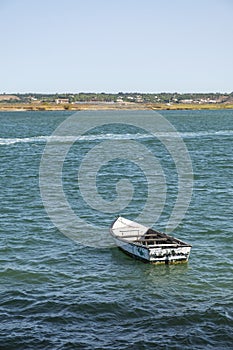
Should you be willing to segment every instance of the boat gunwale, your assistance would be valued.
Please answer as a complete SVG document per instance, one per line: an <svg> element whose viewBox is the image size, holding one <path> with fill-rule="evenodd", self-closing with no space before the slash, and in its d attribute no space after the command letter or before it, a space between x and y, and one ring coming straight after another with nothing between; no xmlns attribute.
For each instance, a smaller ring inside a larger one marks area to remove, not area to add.
<svg viewBox="0 0 233 350"><path fill-rule="evenodd" d="M171 239L171 243L163 244L152 244L146 245L146 242L154 240L150 237L146 238L145 238L141 241L145 242L144 244L139 241L132 241L128 240L123 236L119 236L114 233L114 229L113 227L114 225L120 217L117 217L112 223L110 227L110 232L113 237L128 244L136 246L147 249L147 250L159 248L168 248L166 249L173 248L189 247L192 248L192 245L183 241L180 240L165 233L155 230L151 228L148 228L148 232L149 230L153 231L153 233L149 233L145 232L144 235L147 235L152 236L156 234L157 234L161 235L160 239L161 238ZM139 238L138 234L137 236L130 235L126 237L137 238L141 239L143 235ZM156 238L154 239L156 242ZM145 228L147 228L146 225ZM159 240L159 236L158 239Z"/></svg>
<svg viewBox="0 0 233 350"><path fill-rule="evenodd" d="M184 243L185 244L176 243L160 244L156 244L146 245L142 243L135 241L130 241L126 239L123 237L118 236L113 233L112 232L112 236L116 239L131 245L146 249L150 251L152 249L160 248L165 249L173 249L187 247L192 247L192 245Z"/></svg>

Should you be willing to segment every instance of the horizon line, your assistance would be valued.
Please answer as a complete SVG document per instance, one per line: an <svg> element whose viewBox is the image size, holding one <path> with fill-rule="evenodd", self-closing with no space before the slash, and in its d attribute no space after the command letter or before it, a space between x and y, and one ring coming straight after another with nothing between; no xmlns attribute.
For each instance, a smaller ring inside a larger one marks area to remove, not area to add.
<svg viewBox="0 0 233 350"><path fill-rule="evenodd" d="M150 92L140 91L124 91L112 92L100 91L102 92L96 91L82 91L76 92L72 91L66 92L68 91L58 92L35 92L30 91L20 92L0 92L0 95L10 95L31 94L40 94L44 95L69 94L82 94L80 93L89 94L163 94L161 93L170 94L229 94L233 93L233 89L232 91L210 91L206 92L200 91L199 92L195 91L178 92L178 91L171 92L171 91Z"/></svg>

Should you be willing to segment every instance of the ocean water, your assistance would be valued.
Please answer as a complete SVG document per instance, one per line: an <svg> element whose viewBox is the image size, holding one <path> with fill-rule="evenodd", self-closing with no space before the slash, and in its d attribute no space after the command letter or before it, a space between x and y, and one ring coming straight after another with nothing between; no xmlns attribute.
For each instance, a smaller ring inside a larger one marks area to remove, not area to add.
<svg viewBox="0 0 233 350"><path fill-rule="evenodd" d="M39 187L39 172L41 160L46 145L55 129L70 116L71 112L0 112L0 123L1 190L0 235L0 349L191 349L233 349L233 217L232 213L233 197L232 179L233 175L233 111L161 111L162 115L174 126L185 143L193 168L193 190L190 204L183 220L172 234L192 244L191 256L188 264L164 266L154 266L134 260L111 245L101 248L95 242L90 244L82 239L82 227L74 240L60 232L45 210ZM125 208L110 213L93 208L82 198L77 178L78 170L89 151L107 140L126 142L131 139L149 149L156 157L163 171L166 182L166 199L155 227L164 230L174 207L179 190L177 166L163 143L144 130L122 124L114 124L114 117L143 116L153 112L125 112L94 112L78 112L77 119L84 115L87 121L94 117L98 120L103 113L111 118L113 124L95 128L72 144L74 135L58 136L54 140L56 147L70 143L70 148L64 160L62 178L63 189L67 200L75 215L94 227L100 226L108 242L108 227L117 213L133 219L144 209L148 196L148 177L129 159L127 143L125 157L102 163L96 175L96 185L102 198L108 202L117 199L116 183L124 178L130 181L135 190L132 199ZM167 132L163 133L164 140L175 139L178 135ZM68 224L69 218L61 215L64 225ZM90 186L88 177L85 186Z"/></svg>

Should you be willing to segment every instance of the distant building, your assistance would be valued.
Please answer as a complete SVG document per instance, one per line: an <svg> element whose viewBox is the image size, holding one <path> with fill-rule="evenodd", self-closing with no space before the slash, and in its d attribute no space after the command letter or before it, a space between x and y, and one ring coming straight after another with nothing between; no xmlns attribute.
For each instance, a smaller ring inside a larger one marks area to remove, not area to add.
<svg viewBox="0 0 233 350"><path fill-rule="evenodd" d="M193 103L193 99L182 99L184 100L180 100L180 102L185 104L189 104Z"/></svg>
<svg viewBox="0 0 233 350"><path fill-rule="evenodd" d="M58 104L68 104L69 103L69 99L67 98L57 98L59 99L55 99L55 103Z"/></svg>
<svg viewBox="0 0 233 350"><path fill-rule="evenodd" d="M136 101L140 103L141 102L143 102L143 99L141 95L137 95L136 97Z"/></svg>

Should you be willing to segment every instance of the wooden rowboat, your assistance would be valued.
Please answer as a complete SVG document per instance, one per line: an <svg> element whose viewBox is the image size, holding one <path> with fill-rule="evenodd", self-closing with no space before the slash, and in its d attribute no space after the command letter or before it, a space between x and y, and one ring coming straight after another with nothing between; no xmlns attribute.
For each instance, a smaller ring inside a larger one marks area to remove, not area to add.
<svg viewBox="0 0 233 350"><path fill-rule="evenodd" d="M119 216L112 224L110 228L110 232L116 244L121 250L135 258L140 259L146 262L157 264L161 263L166 264L188 262L189 257L192 246L178 239L135 222Z"/></svg>

